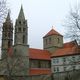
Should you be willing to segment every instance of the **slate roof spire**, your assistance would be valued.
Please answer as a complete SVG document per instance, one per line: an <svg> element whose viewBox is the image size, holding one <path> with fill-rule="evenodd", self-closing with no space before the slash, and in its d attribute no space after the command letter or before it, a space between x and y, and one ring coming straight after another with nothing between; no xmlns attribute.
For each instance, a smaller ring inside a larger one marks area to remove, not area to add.
<svg viewBox="0 0 80 80"><path fill-rule="evenodd" d="M10 17L10 13L8 12L7 16L6 21L11 21Z"/></svg>
<svg viewBox="0 0 80 80"><path fill-rule="evenodd" d="M19 14L18 19L25 19L25 18L22 5L21 4L21 8Z"/></svg>

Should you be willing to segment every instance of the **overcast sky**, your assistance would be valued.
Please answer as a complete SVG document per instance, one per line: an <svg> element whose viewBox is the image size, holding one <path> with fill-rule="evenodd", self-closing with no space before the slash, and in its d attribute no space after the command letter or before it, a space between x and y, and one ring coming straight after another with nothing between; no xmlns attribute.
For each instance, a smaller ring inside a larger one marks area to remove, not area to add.
<svg viewBox="0 0 80 80"><path fill-rule="evenodd" d="M79 1L78 3L79 0L8 0L8 6L10 7L11 11L11 17L13 22L15 22L15 20L18 16L20 9L22 3L24 11L25 16L28 21L28 42L30 46L30 47L37 48L43 48L43 37L46 33L52 29L52 25L53 27L53 28L59 32L59 33L64 34L64 30L65 31L62 25L64 23L64 19L67 15L70 9L70 7L75 6L73 5L78 5Z"/></svg>

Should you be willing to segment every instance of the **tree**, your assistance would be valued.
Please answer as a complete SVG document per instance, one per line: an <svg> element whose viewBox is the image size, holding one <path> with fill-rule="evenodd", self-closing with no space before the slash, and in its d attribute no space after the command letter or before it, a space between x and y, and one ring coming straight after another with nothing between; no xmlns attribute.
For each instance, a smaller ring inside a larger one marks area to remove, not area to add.
<svg viewBox="0 0 80 80"><path fill-rule="evenodd" d="M65 37L71 40L77 40L78 44L80 44L80 10L77 6L76 8L70 10L69 14L66 18L66 21L64 25L67 31L66 32Z"/></svg>
<svg viewBox="0 0 80 80"><path fill-rule="evenodd" d="M7 12L6 0L0 0L0 24L1 26L6 16Z"/></svg>
<svg viewBox="0 0 80 80"><path fill-rule="evenodd" d="M3 21L4 21L8 11L7 7L6 3L7 5L6 0L0 0L0 40L1 40L2 34L2 27ZM1 44L1 41L0 42ZM0 44L0 46L1 46L1 45Z"/></svg>
<svg viewBox="0 0 80 80"><path fill-rule="evenodd" d="M0 0L0 43L1 43L2 30L2 26L3 22L4 21L8 11L7 6L6 0ZM1 46L2 45L0 45L0 46Z"/></svg>

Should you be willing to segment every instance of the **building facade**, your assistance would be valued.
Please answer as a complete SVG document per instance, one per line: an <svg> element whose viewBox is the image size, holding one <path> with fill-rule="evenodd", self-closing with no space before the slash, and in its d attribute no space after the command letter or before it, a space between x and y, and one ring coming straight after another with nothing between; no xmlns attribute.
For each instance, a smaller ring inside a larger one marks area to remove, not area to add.
<svg viewBox="0 0 80 80"><path fill-rule="evenodd" d="M80 69L80 55L72 55L68 56L58 57L52 58L52 62L51 60L52 64L52 69L53 73L61 72L70 71L76 70Z"/></svg>
<svg viewBox="0 0 80 80"><path fill-rule="evenodd" d="M14 35L14 40L13 37L13 25L10 18L10 14L8 13L6 20L3 24L2 39L2 52L1 59L2 57L1 62L1 67L0 65L1 73L0 72L1 75L5 75L9 76L10 79L17 80L38 80L47 79L51 79L51 61L50 57L51 53L49 51L40 49L30 48L29 49L28 40L28 29L27 20L25 18L23 10L23 9L22 5L21 7L18 18L16 20L14 28L15 28ZM14 46L13 43L13 39L14 41Z"/></svg>
<svg viewBox="0 0 80 80"><path fill-rule="evenodd" d="M2 53L1 58L2 58L0 62L0 75L6 75L11 80L62 80L62 79L58 77L64 75L64 76L66 75L65 72L67 71L71 71L75 69L78 70L80 69L79 61L80 59L79 51L76 49L78 49L78 45L76 41L74 41L67 43L63 43L63 36L59 33L53 29L50 30L43 38L43 49L39 49L31 48L30 47L28 43L28 28L27 19L26 21L25 16L23 11L23 7L21 5L21 7L18 18L16 20L14 28L15 28L14 33L14 39L13 36L13 26L12 22L10 18L10 14L8 13L6 20L3 24L2 39ZM14 41L14 46L13 43L13 39ZM63 73L65 74L60 74Z"/></svg>
<svg viewBox="0 0 80 80"><path fill-rule="evenodd" d="M59 79L64 80L67 78L74 80L78 77L76 76L79 76L80 72L79 73L80 69L80 54L79 47L76 41L70 41L72 42L64 43L63 47L55 51L52 55L51 61L52 73L54 74L55 80L61 80Z"/></svg>

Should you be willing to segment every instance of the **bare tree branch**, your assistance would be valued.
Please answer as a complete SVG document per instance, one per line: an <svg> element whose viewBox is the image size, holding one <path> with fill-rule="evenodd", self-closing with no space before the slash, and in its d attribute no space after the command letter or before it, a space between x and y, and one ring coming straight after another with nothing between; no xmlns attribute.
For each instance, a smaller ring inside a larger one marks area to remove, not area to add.
<svg viewBox="0 0 80 80"><path fill-rule="evenodd" d="M5 18L7 14L8 8L7 10L6 0L0 0L0 30L2 28L2 24L5 19Z"/></svg>
<svg viewBox="0 0 80 80"><path fill-rule="evenodd" d="M64 25L67 30L65 34L65 37L72 40L77 40L78 43L80 43L80 9L78 8L73 9L75 10L71 9L69 13L69 14L66 19L66 23L65 21Z"/></svg>

